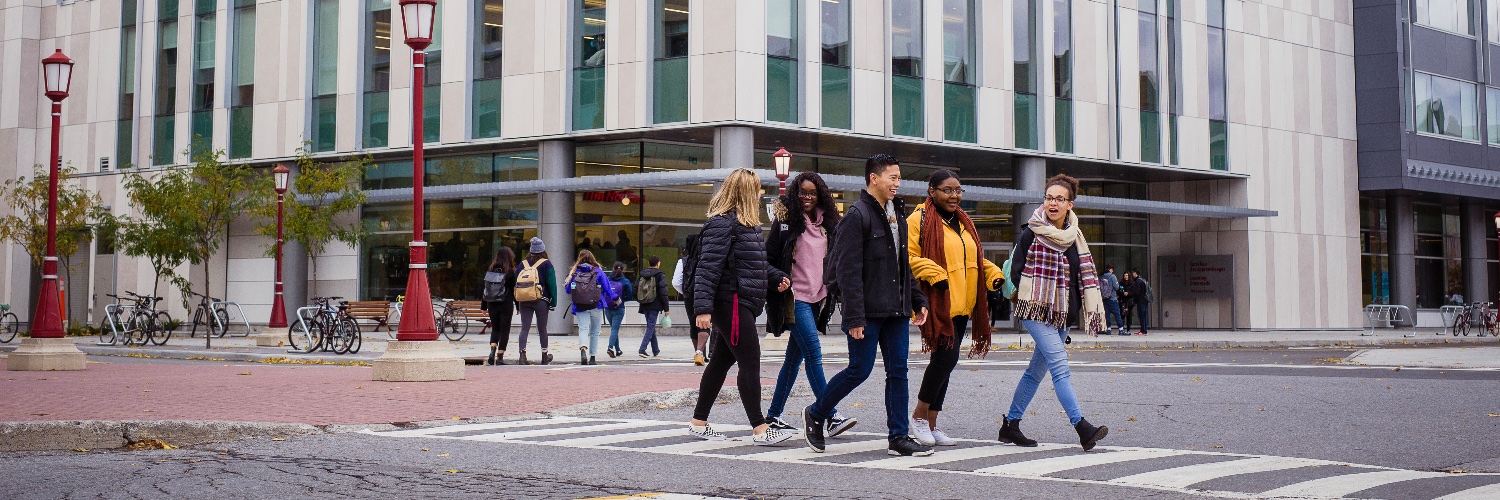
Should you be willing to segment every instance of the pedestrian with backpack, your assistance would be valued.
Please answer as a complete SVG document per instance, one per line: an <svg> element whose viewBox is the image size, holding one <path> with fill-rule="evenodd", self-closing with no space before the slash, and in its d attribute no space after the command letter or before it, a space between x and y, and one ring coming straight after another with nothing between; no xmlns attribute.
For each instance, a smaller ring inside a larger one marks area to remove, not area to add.
<svg viewBox="0 0 1500 500"><path fill-rule="evenodd" d="M1017 254L1013 254L1007 275L1017 279L1015 316L1034 341L1034 350L1028 366L1018 383L1008 412L1003 419L997 440L1025 447L1036 447L1037 441L1027 438L1018 426L1045 375L1050 372L1057 398L1075 430L1085 451L1091 450L1108 432L1108 427L1097 427L1085 420L1071 382L1071 374L1064 342L1070 324L1078 324L1092 336L1107 330L1100 284L1090 250L1073 208L1079 188L1078 180L1060 173L1047 181L1044 203L1035 210L1016 239Z"/></svg>
<svg viewBox="0 0 1500 500"><path fill-rule="evenodd" d="M619 332L625 313L625 302L635 296L634 287L629 278L625 273L626 263L617 261L613 266L613 270L608 279L608 284L617 299L610 302L605 309L604 315L611 328L607 352L611 358L620 356L623 352L619 344Z"/></svg>
<svg viewBox="0 0 1500 500"><path fill-rule="evenodd" d="M692 285L694 322L701 328L709 329L714 355L703 372L697 401L689 427L689 434L707 440L725 440L728 436L711 428L707 420L731 367L738 362L737 386L743 406L753 430L752 444L762 446L775 445L792 437L793 433L769 427L761 410L760 345L754 320L763 311L768 290L786 291L792 284L784 273L768 264L761 228L760 179L751 169L737 168L727 177L719 191L712 196L707 214L708 218L700 233L698 263Z"/></svg>
<svg viewBox="0 0 1500 500"><path fill-rule="evenodd" d="M660 260L659 256L651 255L647 260L649 267L641 271L639 280L635 289L635 298L639 305L639 312L645 316L646 322L645 333L638 351L639 357L646 358L648 344L651 349L651 358L661 355L657 340L657 322L659 316L665 316L669 311L666 276L660 269Z"/></svg>
<svg viewBox="0 0 1500 500"><path fill-rule="evenodd" d="M506 246L501 246L485 274L481 297L481 309L489 313L491 331L490 342L490 354L487 360L488 365L505 365L503 358L508 344L510 329L515 303L513 295L516 278L514 250Z"/></svg>
<svg viewBox="0 0 1500 500"><path fill-rule="evenodd" d="M542 353L539 364L546 365L551 363L553 357L548 351L548 312L555 308L556 298L556 281L555 269L548 257L544 241L537 237L532 237L529 242L528 254L517 274L513 296L520 314L521 326L519 341L519 364L529 365L526 348L527 338L533 319L536 321Z"/></svg>
<svg viewBox="0 0 1500 500"><path fill-rule="evenodd" d="M1150 305L1154 300L1154 294L1148 281L1138 271L1133 269L1130 273L1132 277L1129 287L1129 293L1134 299L1134 305L1133 309L1141 327L1134 335L1144 336L1149 334Z"/></svg>
<svg viewBox="0 0 1500 500"><path fill-rule="evenodd" d="M609 302L617 299L609 285L608 280L591 251L582 250L570 271L568 280L563 288L572 298L571 312L579 329L580 357L580 365L596 365L595 356L605 309Z"/></svg>
<svg viewBox="0 0 1500 500"><path fill-rule="evenodd" d="M686 236L685 245L679 250L681 255L674 271L672 285L684 302L684 307L690 314L694 310L691 289L694 275L692 271L696 266L698 235L694 234ZM698 328L693 321L689 321L687 325L690 331L690 336L695 350L694 363L698 366L704 366L707 361L707 343L709 330Z"/></svg>

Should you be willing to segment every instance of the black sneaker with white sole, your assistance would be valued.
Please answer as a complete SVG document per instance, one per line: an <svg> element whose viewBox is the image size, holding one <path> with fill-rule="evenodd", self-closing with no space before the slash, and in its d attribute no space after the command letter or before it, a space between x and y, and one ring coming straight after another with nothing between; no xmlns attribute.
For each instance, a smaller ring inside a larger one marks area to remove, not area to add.
<svg viewBox="0 0 1500 500"><path fill-rule="evenodd" d="M824 430L826 425L824 420L813 418L810 405L802 411L804 423L803 435L809 448L818 453L823 453L825 449Z"/></svg>
<svg viewBox="0 0 1500 500"><path fill-rule="evenodd" d="M889 442L888 455L897 456L928 456L934 454L934 448L922 445L909 436L902 436Z"/></svg>
<svg viewBox="0 0 1500 500"><path fill-rule="evenodd" d="M765 420L770 428L785 431L794 431L798 428L788 423L780 417L771 417Z"/></svg>
<svg viewBox="0 0 1500 500"><path fill-rule="evenodd" d="M857 419L844 416L835 412L835 415L826 421L826 437L835 437L845 432L857 424Z"/></svg>

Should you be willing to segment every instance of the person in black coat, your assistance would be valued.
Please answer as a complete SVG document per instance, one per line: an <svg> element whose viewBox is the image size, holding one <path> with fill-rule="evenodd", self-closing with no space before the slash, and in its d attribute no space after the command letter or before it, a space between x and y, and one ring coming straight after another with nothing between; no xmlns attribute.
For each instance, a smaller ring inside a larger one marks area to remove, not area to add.
<svg viewBox="0 0 1500 500"><path fill-rule="evenodd" d="M657 320L659 316L669 314L668 295L667 291L668 279L660 268L660 260L658 256L653 255L648 258L649 267L641 271L637 288L637 298L645 293L639 289L649 286L653 287L655 291L655 299L639 303L638 311L646 317L646 331L638 351L641 357L647 357L646 351L648 344L652 351L651 356L658 356L661 352L656 338Z"/></svg>
<svg viewBox="0 0 1500 500"><path fill-rule="evenodd" d="M513 292L517 276L514 251L509 247L501 246L486 273L497 273L502 277L503 297L496 301L481 301L481 309L488 312L491 329L490 341L491 353L487 360L488 365L505 365L503 358L508 345L511 322L516 307Z"/></svg>

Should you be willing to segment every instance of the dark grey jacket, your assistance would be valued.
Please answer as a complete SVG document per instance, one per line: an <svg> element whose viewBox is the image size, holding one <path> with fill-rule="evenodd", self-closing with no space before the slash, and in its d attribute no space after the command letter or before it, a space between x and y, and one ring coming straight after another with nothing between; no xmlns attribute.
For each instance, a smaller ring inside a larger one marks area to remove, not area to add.
<svg viewBox="0 0 1500 500"><path fill-rule="evenodd" d="M643 280L646 278L654 276L656 281L656 300L652 302L639 303L638 312L645 314L651 312L669 312L668 295L668 283L671 279L663 273L660 269L648 267L640 272L640 279ZM627 297L632 300L636 297Z"/></svg>
<svg viewBox="0 0 1500 500"><path fill-rule="evenodd" d="M894 205L897 215L897 232L892 234L884 209L867 191L861 191L859 200L851 207L837 226L830 259L840 294L844 329L866 326L867 318L911 317L916 310L928 307L927 298L917 289L917 282L911 271L906 243L908 239L903 199L895 198ZM902 243L898 253L893 238Z"/></svg>
<svg viewBox="0 0 1500 500"><path fill-rule="evenodd" d="M734 210L724 214L710 218L704 225L698 239L699 250L693 283L693 315L712 314L714 302L731 300L738 292L740 305L749 308L757 314L763 310L769 287L787 277L785 273L769 265L761 228L741 225Z"/></svg>

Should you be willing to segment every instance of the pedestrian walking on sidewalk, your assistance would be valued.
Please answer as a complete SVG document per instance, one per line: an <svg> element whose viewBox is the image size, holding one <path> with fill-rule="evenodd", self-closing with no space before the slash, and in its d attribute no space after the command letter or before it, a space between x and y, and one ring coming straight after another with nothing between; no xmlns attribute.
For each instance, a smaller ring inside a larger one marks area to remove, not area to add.
<svg viewBox="0 0 1500 500"><path fill-rule="evenodd" d="M1117 289L1117 293L1122 309L1122 327L1119 333L1122 335L1130 335L1136 303L1135 297L1130 292L1130 288L1133 281L1132 275L1129 271L1123 272L1121 283Z"/></svg>
<svg viewBox="0 0 1500 500"><path fill-rule="evenodd" d="M1114 333L1117 328L1120 335L1129 335L1128 331L1123 326L1121 322L1121 309L1119 297L1120 284L1114 272L1114 267L1110 265L1104 265L1105 273L1100 276L1101 293L1106 315L1106 323L1110 333Z"/></svg>
<svg viewBox="0 0 1500 500"><path fill-rule="evenodd" d="M617 299L610 302L605 311L605 317L611 328L607 352L611 358L617 357L623 354L619 341L619 331L626 311L625 302L635 297L634 285L625 273L626 263L618 261L614 263L613 270L608 278L611 291L616 295Z"/></svg>
<svg viewBox="0 0 1500 500"><path fill-rule="evenodd" d="M1150 304L1154 301L1154 294L1151 289L1149 282L1142 276L1138 270L1130 270L1132 278L1129 286L1130 294L1134 299L1134 308L1140 327L1136 335L1149 335Z"/></svg>
<svg viewBox="0 0 1500 500"><path fill-rule="evenodd" d="M491 329L490 342L491 351L487 361L489 365L504 365L504 355L508 345L512 317L515 310L515 302L513 294L516 281L515 256L514 251L506 246L501 246L486 272L481 297L481 309L487 312L489 316Z"/></svg>
<svg viewBox="0 0 1500 500"><path fill-rule="evenodd" d="M578 330L580 358L580 365L596 365L596 352L605 309L609 303L618 299L609 285L609 281L591 251L582 249L570 271L568 280L563 288L571 297L570 312L574 315Z"/></svg>
<svg viewBox="0 0 1500 500"><path fill-rule="evenodd" d="M688 432L703 439L720 440L728 437L709 426L707 419L731 367L738 362L737 386L746 414L753 429L753 445L773 445L789 439L794 433L769 427L761 410L760 344L754 320L764 309L768 290L785 291L792 285L784 273L768 264L761 229L760 180L753 171L742 168L733 171L710 201L707 220L700 233L700 253L692 285L694 321L698 327L711 330L710 337L715 355L708 363L701 378L698 397Z"/></svg>
<svg viewBox="0 0 1500 500"><path fill-rule="evenodd" d="M645 333L638 351L639 356L643 358L647 357L647 346L651 348L651 357L660 356L660 350L657 339L657 322L659 317L669 314L669 308L666 277L660 269L660 260L659 256L651 255L647 260L649 267L641 271L639 280L635 288L634 296L639 305L638 312L644 315L646 320Z"/></svg>
<svg viewBox="0 0 1500 500"><path fill-rule="evenodd" d="M1050 372L1057 397L1078 435L1083 449L1089 450L1109 432L1107 427L1093 425L1084 418L1070 380L1070 369L1063 342L1070 324L1080 323L1085 332L1095 335L1106 330L1102 296L1091 253L1076 216L1072 211L1079 187L1078 180L1061 173L1048 180L1044 202L1033 214L1017 237L1017 251L1007 272L1018 276L1015 315L1036 344L1029 364L1018 384L1008 414L1003 418L998 441L1029 447L1037 445L1036 441L1026 438L1018 427L1045 374Z"/></svg>
<svg viewBox="0 0 1500 500"><path fill-rule="evenodd" d="M791 334L767 414L767 420L771 427L791 432L798 428L783 420L782 415L801 366L805 364L808 381L815 395L823 392L826 386L819 335L826 332L837 299L830 293L824 279L830 244L840 217L831 193L819 173L805 172L792 179L790 190L778 198L773 205L774 218L766 250L770 264L790 276L791 286L788 291L771 293L767 302L767 324L769 333L778 336L789 330ZM841 434L857 423L856 419L844 417L835 410L826 430L829 436Z"/></svg>
<svg viewBox="0 0 1500 500"><path fill-rule="evenodd" d="M547 254L544 241L537 237L532 237L529 242L528 254L517 274L514 296L520 314L521 326L519 341L519 364L526 365L531 364L527 356L526 346L528 334L533 321L537 323L537 331L542 352L539 364L546 365L551 363L553 357L548 351L548 312L555 309L557 280L554 267Z"/></svg>
<svg viewBox="0 0 1500 500"><path fill-rule="evenodd" d="M984 357L989 350L991 339L989 292L999 289L1004 276L999 266L983 258L979 234L971 218L960 206L964 190L958 177L951 170L941 169L932 173L929 179L928 198L920 208L907 217L907 245L911 269L931 309L931 317L921 326L922 352L932 355L919 386L916 404L911 417L911 435L923 446L956 446L957 442L938 429L938 414L942 411L951 375L958 362L965 329L972 328L969 358Z"/></svg>
<svg viewBox="0 0 1500 500"><path fill-rule="evenodd" d="M907 225L903 223L904 203L897 195L901 179L899 163L894 157L882 154L867 159L865 169L866 186L837 227L831 263L843 313L842 326L848 338L849 365L833 377L815 402L803 410L804 436L809 447L817 453L825 450L825 429L836 405L867 379L873 370L877 348L882 352L885 372L885 401L890 455L923 456L932 454L933 448L918 443L909 436L907 363L909 344L908 318L912 325L920 326L926 322L928 311L927 299L919 291L911 270L907 247Z"/></svg>
<svg viewBox="0 0 1500 500"><path fill-rule="evenodd" d="M692 269L696 263L697 240L699 236L695 234L686 237L685 244L680 250L680 257L675 267L672 279L672 285L684 302L684 308L691 316L693 309L693 300L691 290L694 275ZM690 332L690 339L695 349L694 362L696 366L704 366L707 361L707 354L709 330L699 328L690 317L687 326Z"/></svg>

